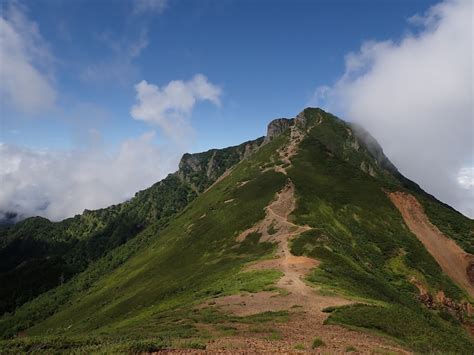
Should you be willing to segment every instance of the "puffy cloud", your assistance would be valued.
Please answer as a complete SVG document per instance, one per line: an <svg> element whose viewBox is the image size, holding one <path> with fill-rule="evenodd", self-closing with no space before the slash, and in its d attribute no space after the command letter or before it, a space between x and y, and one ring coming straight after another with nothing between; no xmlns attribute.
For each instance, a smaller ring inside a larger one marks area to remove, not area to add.
<svg viewBox="0 0 474 355"><path fill-rule="evenodd" d="M170 82L162 88L143 80L135 86L137 103L131 108L131 114L134 119L144 121L151 124L158 125L168 136L172 137L175 141L180 142L192 132L188 119L197 101L210 101L216 105L220 104L221 89L215 85L209 82L203 74L198 74L188 81L175 80Z"/></svg>
<svg viewBox="0 0 474 355"><path fill-rule="evenodd" d="M399 41L365 42L359 51L346 55L345 72L334 85L318 88L315 93L315 101L342 116L362 124L378 139L387 154L400 171L420 184L426 190L467 215L474 216L474 186L466 181L466 172L471 171L474 165L473 56L473 3L469 0L454 0L442 2L430 8L426 14L413 16L409 21L419 27L413 33L407 34Z"/></svg>
<svg viewBox="0 0 474 355"><path fill-rule="evenodd" d="M28 19L26 15L26 9L15 3L11 3L9 7L3 12L0 18L0 92L2 105L8 105L21 112L30 113L50 109L54 106L56 98L56 92L52 84L48 69L52 62L52 57L36 23Z"/></svg>
<svg viewBox="0 0 474 355"><path fill-rule="evenodd" d="M175 169L192 133L192 129L188 119L196 102L206 100L219 104L220 89L212 84L202 75L197 75L188 82L172 81L162 89L143 81L136 86L138 103L131 109L134 117L157 125L163 130L166 137L172 138L172 143L161 147L152 142L156 133L152 131L137 138L125 140L115 152L104 150L100 133L94 125L107 115L99 108L93 105L83 105L70 112L70 120L77 125L74 131L75 145L83 149L64 151L30 149L7 144L0 144L0 214L7 212L17 212L23 217L39 215L55 220L59 220L81 212L85 209L102 208L129 198L137 191L148 187Z"/></svg>
<svg viewBox="0 0 474 355"><path fill-rule="evenodd" d="M34 150L0 143L0 211L6 212L11 211L18 212L23 216L41 215L54 220L59 220L81 212L85 209L93 209L105 207L128 199L137 191L148 187L165 176L170 171L176 168L179 158L179 153L152 143L154 132L148 132L142 136L124 141L116 152L111 153L100 149L73 151Z"/></svg>
<svg viewBox="0 0 474 355"><path fill-rule="evenodd" d="M155 13L161 14L163 12L167 5L167 0L135 0L134 3L134 8L133 12L134 14Z"/></svg>

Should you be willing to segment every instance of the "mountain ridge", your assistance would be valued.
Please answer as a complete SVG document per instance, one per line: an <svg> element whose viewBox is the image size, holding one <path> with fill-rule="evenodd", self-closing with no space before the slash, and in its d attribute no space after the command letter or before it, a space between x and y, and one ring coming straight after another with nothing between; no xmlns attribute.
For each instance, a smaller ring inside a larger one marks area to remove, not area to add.
<svg viewBox="0 0 474 355"><path fill-rule="evenodd" d="M194 338L202 332L192 324L208 324L205 319L220 319L216 324L233 322L210 304L205 312L194 307L207 301L247 291L257 295L266 288L274 292L281 271L273 269L242 271L247 262L268 258L281 241L271 239L287 227L271 223L255 230L249 230L265 219L265 211L289 183L293 185L295 205L286 212L291 223L311 228L293 236L285 252L317 261L319 265L305 276L309 284L364 303L340 308L323 317L319 309L315 315L323 322L378 329L413 349L426 350L429 342L417 329L411 329L417 338L411 338L403 329L401 316L406 317L439 338L435 348L448 350L473 348L462 331L439 317L438 313L446 312L458 322L467 322L470 318L463 304L469 304L469 297L442 273L436 262L404 225L401 215L383 191L407 190L420 200L430 218L447 235L469 251L472 247L472 221L456 214L397 177L398 170L388 160L378 144L362 142L349 124L319 109L307 108L294 118L269 122L267 138L218 154L213 150L183 159L183 193L172 201L181 201L180 207L155 213L144 202L157 197L147 189L136 194L137 204L134 213L141 218L149 218L150 224L137 231L136 236L125 240L76 276L1 319L0 330L4 336L28 329L32 337L48 333L72 336L95 333L95 329L129 335L140 328L140 319L152 321L166 345L170 334ZM391 328L378 323L388 315L401 323ZM290 309L271 316L299 319L295 311ZM425 289L423 300L432 297L431 309L419 300L418 287ZM170 174L167 178L172 192L180 174ZM182 317L186 326L171 325L175 316ZM441 290L446 296L438 301L435 296ZM177 256L186 262L178 265L173 261ZM334 343L332 350L340 350L343 345ZM172 312L167 304L175 304L178 308ZM233 321L239 324L249 320L238 318ZM448 335L457 340L458 345L447 339ZM69 327L67 319L74 319L73 326ZM241 241L235 239L248 230ZM162 187L167 184L158 183L152 186ZM171 319L161 323L156 319ZM105 302L101 309L96 306Z"/></svg>

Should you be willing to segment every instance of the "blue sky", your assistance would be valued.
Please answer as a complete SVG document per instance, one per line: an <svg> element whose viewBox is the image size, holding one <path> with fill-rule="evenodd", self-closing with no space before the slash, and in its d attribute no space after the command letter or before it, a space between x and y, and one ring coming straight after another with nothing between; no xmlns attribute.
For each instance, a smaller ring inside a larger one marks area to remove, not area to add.
<svg viewBox="0 0 474 355"><path fill-rule="evenodd" d="M26 115L7 109L2 112L5 130L2 134L2 141L42 148L70 148L77 143L75 118L77 107L92 106L101 113L100 119L89 118L87 123L100 131L106 144L115 145L132 135L141 134L149 129L148 124L132 120L129 111L135 100L134 85L142 80L161 86L172 80L187 80L197 73L201 73L222 89L220 108L208 103L197 104L189 118L196 133L195 139L187 149L194 151L235 144L264 134L266 125L271 118L283 116L292 117L308 104L315 88L335 81L344 70L344 54L356 50L367 39L382 40L388 38L399 38L407 28L407 18L428 8L433 1L291 1L222 1L168 1L162 11L135 14L133 1L71 1L38 0L22 2L28 8L27 17L36 23L54 58L54 82L58 93L56 110ZM117 72L108 74L93 73L90 78L83 78L88 67L116 67ZM144 36L147 44L136 57L127 59L129 47L137 44Z"/></svg>
<svg viewBox="0 0 474 355"><path fill-rule="evenodd" d="M470 216L474 216L474 163L472 2L468 0L338 0L334 1L284 0L198 0L5 0L0 2L0 184L0 211L15 210L27 215L39 214L57 220L90 209L102 207L125 200L175 170L181 154L234 145L265 134L267 122L276 117L293 117L306 106L321 106L347 120L360 122L377 138L400 171L422 185L426 190Z"/></svg>

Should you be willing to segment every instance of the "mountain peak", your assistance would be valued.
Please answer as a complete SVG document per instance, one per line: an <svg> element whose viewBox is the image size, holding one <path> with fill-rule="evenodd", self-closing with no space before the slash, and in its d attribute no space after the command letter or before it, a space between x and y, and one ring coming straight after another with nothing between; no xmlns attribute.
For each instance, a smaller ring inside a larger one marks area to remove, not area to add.
<svg viewBox="0 0 474 355"><path fill-rule="evenodd" d="M102 337L112 344L111 352L138 352L122 339L162 339L151 348L147 342L139 351L151 351L182 346L220 351L225 341L251 340L246 351L258 353L277 349L292 352L297 341L303 341L307 348L324 340L330 352L345 352L350 346L364 352L380 349L403 352L399 346L388 343L386 338L361 333L362 329L376 330L419 352L473 353L474 345L462 326L469 327L474 257L462 251L473 252L472 222L431 198L396 170L374 138L359 126L342 120L318 108L306 108L293 118L279 118L269 122L267 136L231 147L183 155L177 172L137 194L130 201L57 223L39 219L32 219L0 229L0 278L4 316L0 320L0 336L12 337L20 331L29 337L25 343L14 340L3 344L7 352L30 352L32 338L42 344L43 336L52 335L67 339L85 335ZM430 237L429 242L459 243L448 255L442 247L432 252L416 239L421 233ZM276 329L283 339L277 344L271 344L254 331L256 322L263 323L261 329ZM445 255L465 258L452 269L451 262L437 264ZM203 344L195 342L207 339L210 330L219 340ZM351 332L340 328L335 334L332 324L357 328ZM88 343L76 347L91 352ZM297 336L287 329L299 329Z"/></svg>
<svg viewBox="0 0 474 355"><path fill-rule="evenodd" d="M268 124L267 129L267 133L264 140L264 143L268 143L270 141L275 137L279 135L285 131L289 128L294 125L294 119L292 118L278 118L273 120Z"/></svg>
<svg viewBox="0 0 474 355"><path fill-rule="evenodd" d="M296 124L300 127L305 127L307 122L307 117L306 119L305 113L311 111L320 111L325 112L318 108L307 107L297 115L293 118L277 118L270 121L267 127L267 133L265 137L264 143L268 143L270 141L275 137L279 135L285 131L289 128Z"/></svg>
<svg viewBox="0 0 474 355"><path fill-rule="evenodd" d="M297 137L297 142L290 142L293 146L297 147L305 136L311 135L316 138L318 142L324 146L328 153L356 166L361 170L374 177L382 177L393 181L393 174L398 178L402 177L396 168L385 155L381 147L375 139L364 128L357 124L353 123L349 123L319 108L307 107L293 118L278 118L273 120L268 124L267 133L263 143L266 144L287 131L290 132L289 139L292 141Z"/></svg>

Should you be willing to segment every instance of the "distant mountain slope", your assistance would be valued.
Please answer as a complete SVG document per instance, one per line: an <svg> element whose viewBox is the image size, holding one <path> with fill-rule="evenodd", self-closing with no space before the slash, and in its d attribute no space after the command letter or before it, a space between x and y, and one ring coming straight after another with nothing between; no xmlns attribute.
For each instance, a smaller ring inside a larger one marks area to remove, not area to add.
<svg viewBox="0 0 474 355"><path fill-rule="evenodd" d="M185 154L181 160L178 171L147 189L139 192L130 200L124 203L93 211L85 210L83 214L55 223L41 217L33 217L17 223L0 226L0 282L3 286L0 290L0 314L12 311L18 306L47 290L68 280L74 275L82 271L92 262L134 237L151 223L159 221L164 224L168 219L184 207L206 188L210 186L222 173L256 149L263 142L263 137L256 140L247 142L237 146L223 149L213 149L207 152L194 154Z"/></svg>
<svg viewBox="0 0 474 355"><path fill-rule="evenodd" d="M431 222L467 252L472 248L473 221L442 204L399 173L373 138L363 131L319 109L308 108L293 119L281 119L271 122L264 143L252 143L251 153L241 147L229 154L209 152L193 157L185 156L176 178L198 196L165 219L153 217L135 236L97 260L67 282L41 295L0 320L0 331L5 338L20 334L26 337L0 342L0 350L17 351L148 352L168 348L286 352L323 346L328 352L361 351L401 351L473 353L473 338L467 329L472 326L472 296L444 273L435 259L405 224L402 215L387 195L393 192L408 193L420 202ZM151 208L141 201L135 208L147 215Z"/></svg>

